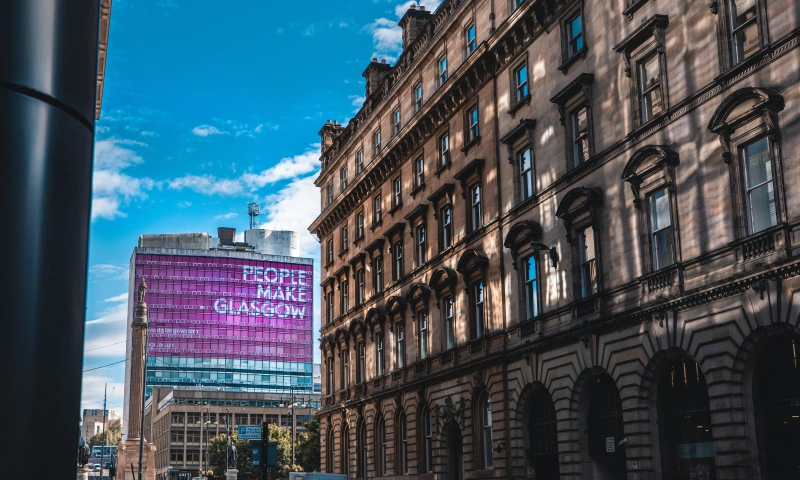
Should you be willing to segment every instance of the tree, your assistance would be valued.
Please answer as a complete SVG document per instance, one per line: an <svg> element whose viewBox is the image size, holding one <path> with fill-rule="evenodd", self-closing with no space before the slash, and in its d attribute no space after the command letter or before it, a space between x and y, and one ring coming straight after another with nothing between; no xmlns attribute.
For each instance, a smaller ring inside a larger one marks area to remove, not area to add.
<svg viewBox="0 0 800 480"><path fill-rule="evenodd" d="M299 435L296 448L296 462L306 472L320 471L320 425L319 420L315 414L311 420L305 423L306 432Z"/></svg>
<svg viewBox="0 0 800 480"><path fill-rule="evenodd" d="M105 436L105 445L109 446L118 445L121 440L121 429L120 420L110 421L104 433L98 433L89 440L90 447L99 446L103 445L103 436Z"/></svg>
<svg viewBox="0 0 800 480"><path fill-rule="evenodd" d="M228 435L221 434L211 440L209 446L209 469L213 471L213 476L217 478L223 478L225 472L227 452L229 440ZM237 453L237 463L235 467L239 471L238 476L243 479L258 478L258 472L253 472L252 463L252 450L250 441L242 440L238 440L238 433L233 433L230 437L230 443L235 446ZM229 468L234 468L230 464Z"/></svg>

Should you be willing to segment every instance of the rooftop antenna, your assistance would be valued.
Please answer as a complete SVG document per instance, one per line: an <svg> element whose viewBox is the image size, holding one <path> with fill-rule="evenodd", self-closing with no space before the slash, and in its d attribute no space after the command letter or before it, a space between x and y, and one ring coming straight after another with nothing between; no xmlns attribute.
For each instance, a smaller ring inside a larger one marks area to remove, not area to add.
<svg viewBox="0 0 800 480"><path fill-rule="evenodd" d="M258 221L257 220L260 213L260 205L257 203L249 203L248 206L248 213L250 217L250 229L256 229Z"/></svg>

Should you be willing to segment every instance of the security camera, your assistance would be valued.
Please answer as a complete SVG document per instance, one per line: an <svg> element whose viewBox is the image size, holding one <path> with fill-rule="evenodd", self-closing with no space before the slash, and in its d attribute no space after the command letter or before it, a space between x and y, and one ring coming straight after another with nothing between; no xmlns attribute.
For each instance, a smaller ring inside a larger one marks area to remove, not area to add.
<svg viewBox="0 0 800 480"><path fill-rule="evenodd" d="M622 447L626 446L628 442L627 438L623 438L619 443L619 446Z"/></svg>

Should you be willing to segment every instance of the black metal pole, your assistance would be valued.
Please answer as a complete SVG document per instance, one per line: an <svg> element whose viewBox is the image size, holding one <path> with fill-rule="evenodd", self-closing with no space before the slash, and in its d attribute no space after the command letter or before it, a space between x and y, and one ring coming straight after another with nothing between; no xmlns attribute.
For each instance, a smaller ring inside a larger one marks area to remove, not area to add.
<svg viewBox="0 0 800 480"><path fill-rule="evenodd" d="M90 219L92 166L100 7L99 0L75 2L52 0L5 0L0 2L0 181L0 223L8 234L0 235L0 263L4 272L0 298L3 309L3 333L0 337L0 364L5 365L3 387L6 393L0 401L0 410L14 413L14 421L6 423L0 447L4 452L15 452L13 461L5 462L2 478L29 478L32 466L42 465L42 432L48 437L47 478L72 478L76 475L75 446L75 416L80 407L89 223Z"/></svg>

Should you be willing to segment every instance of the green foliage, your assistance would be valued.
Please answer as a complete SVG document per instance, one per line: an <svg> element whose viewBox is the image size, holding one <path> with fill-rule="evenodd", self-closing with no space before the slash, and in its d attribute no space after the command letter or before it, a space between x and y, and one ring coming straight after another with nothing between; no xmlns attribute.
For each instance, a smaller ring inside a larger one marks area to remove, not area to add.
<svg viewBox="0 0 800 480"><path fill-rule="evenodd" d="M121 440L121 426L118 420L109 423L106 429L105 434L101 433L97 434L89 439L89 447L99 446L103 445L103 436L105 436L105 445L109 446L118 445Z"/></svg>
<svg viewBox="0 0 800 480"><path fill-rule="evenodd" d="M306 432L298 435L295 457L296 463L306 472L320 471L320 425L319 420L315 414L311 420L305 424Z"/></svg>
<svg viewBox="0 0 800 480"><path fill-rule="evenodd" d="M258 471L253 472L252 461L252 450L250 441L242 440L238 440L238 433L233 433L229 439L226 434L222 434L212 439L209 444L209 470L212 470L214 478L222 478L226 469L227 447L229 442L234 445L237 451L237 463L236 467L239 472L239 478L258 478Z"/></svg>

